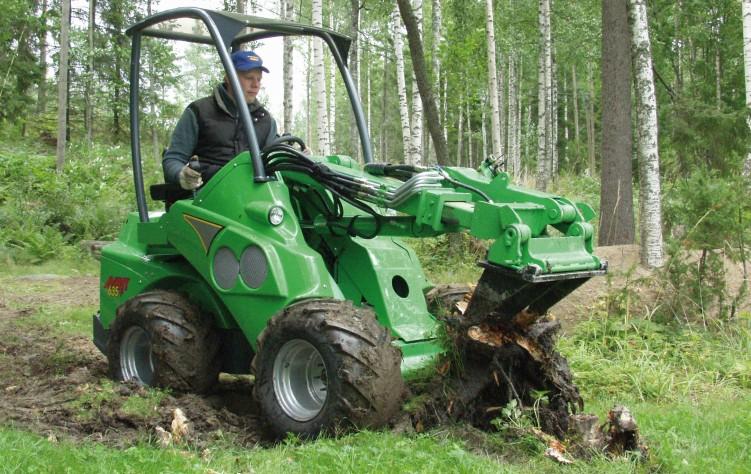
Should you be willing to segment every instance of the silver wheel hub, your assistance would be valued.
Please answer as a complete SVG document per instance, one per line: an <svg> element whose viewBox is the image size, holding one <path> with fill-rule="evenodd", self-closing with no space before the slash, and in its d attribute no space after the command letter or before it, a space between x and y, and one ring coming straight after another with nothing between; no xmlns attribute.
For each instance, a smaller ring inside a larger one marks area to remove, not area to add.
<svg viewBox="0 0 751 474"><path fill-rule="evenodd" d="M291 418L300 422L306 422L317 416L324 406L327 396L327 373L323 359L319 351L310 343L301 339L293 339L286 342L278 352L274 361L273 374L273 384L275 396L284 412Z"/></svg>
<svg viewBox="0 0 751 474"><path fill-rule="evenodd" d="M148 333L141 326L131 326L126 331L120 343L120 364L123 381L135 381L142 384L148 385L152 385L154 374L154 366L153 362L150 338Z"/></svg>

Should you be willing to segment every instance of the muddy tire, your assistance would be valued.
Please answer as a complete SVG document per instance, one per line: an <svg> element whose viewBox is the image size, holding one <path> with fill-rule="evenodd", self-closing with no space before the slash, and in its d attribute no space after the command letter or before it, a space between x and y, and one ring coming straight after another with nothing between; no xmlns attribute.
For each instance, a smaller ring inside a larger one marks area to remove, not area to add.
<svg viewBox="0 0 751 474"><path fill-rule="evenodd" d="M404 392L400 369L401 351L392 345L388 331L377 322L371 309L357 308L348 302L332 300L308 300L291 306L272 318L258 339L257 354L253 362L255 377L254 394L268 428L275 437L282 437L288 432L310 437L324 431L331 432L352 428L377 427L385 425L399 410Z"/></svg>
<svg viewBox="0 0 751 474"><path fill-rule="evenodd" d="M210 389L217 381L219 370L219 340L210 317L203 314L184 297L177 293L165 291L154 291L135 296L118 309L116 318L111 326L108 344L108 357L110 373L115 380L126 381L135 381L144 385L168 388L180 391L202 393Z"/></svg>
<svg viewBox="0 0 751 474"><path fill-rule="evenodd" d="M446 285L438 285L431 289L425 296L428 309L433 315L439 318L443 318L454 315L456 303L462 301L467 293L469 293L473 290L467 285L461 284L450 284Z"/></svg>

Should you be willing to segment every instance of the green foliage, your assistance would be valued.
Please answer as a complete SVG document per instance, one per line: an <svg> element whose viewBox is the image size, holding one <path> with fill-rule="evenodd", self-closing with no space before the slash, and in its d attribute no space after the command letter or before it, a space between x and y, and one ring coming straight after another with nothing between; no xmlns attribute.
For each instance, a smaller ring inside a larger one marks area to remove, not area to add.
<svg viewBox="0 0 751 474"><path fill-rule="evenodd" d="M133 207L134 199L130 161L127 149L119 146L71 147L66 167L60 175L55 172L54 158L43 149L34 150L35 146L23 143L17 146L0 143L0 249L0 258L22 264L43 262L55 258L76 258L80 256L79 241L88 239L110 240L115 238L127 212ZM154 163L146 162L146 179L151 182L160 179L161 173Z"/></svg>
<svg viewBox="0 0 751 474"><path fill-rule="evenodd" d="M706 325L707 319L724 319L736 316L736 307L747 294L747 286L745 282L738 288L727 288L728 264L747 262L747 244L751 238L751 229L748 224L751 219L751 206L748 201L748 194L741 191L747 188L748 182L741 177L723 177L719 172L700 167L684 179L678 180L666 195L664 216L666 225L673 237L667 244L667 262L660 273L660 281L665 282L666 288L660 295L660 314L686 322L699 317Z"/></svg>

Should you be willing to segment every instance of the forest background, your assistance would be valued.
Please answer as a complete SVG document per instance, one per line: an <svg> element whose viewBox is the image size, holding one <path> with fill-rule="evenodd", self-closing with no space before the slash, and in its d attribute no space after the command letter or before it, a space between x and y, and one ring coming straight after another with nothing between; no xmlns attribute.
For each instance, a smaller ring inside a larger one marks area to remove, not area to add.
<svg viewBox="0 0 751 474"><path fill-rule="evenodd" d="M640 243L644 260L670 293L652 306L645 318L715 332L707 339L715 342L733 334L733 346L749 353L748 313L740 310L747 299L747 253L750 240L748 70L744 56L744 13L751 2L734 0L579 0L575 1L529 0L420 0L410 3L420 29L426 69L440 120L438 124L426 121L406 29L396 3L366 0L223 1L212 7L332 27L354 38L349 61L363 103L377 161L475 166L488 157L503 164L518 182L591 203L599 215L599 245ZM114 239L126 214L134 207L128 136L128 77L130 42L124 29L147 15L176 5L165 0L4 0L0 34L0 263L27 268L53 261L82 261L81 241ZM307 40L295 40L277 48L291 62L265 79L268 89L264 92L283 131L302 137L316 153L360 154L344 87L333 73L332 62ZM142 135L147 184L161 182L160 157L179 115L189 102L208 93L222 75L214 51L196 45L174 49L157 40L148 40L143 58ZM643 111L638 70L653 72L655 152L648 157L656 167L657 193L645 194ZM440 240L418 245L429 272L440 273L442 267L463 265L454 252L444 250L451 242ZM650 67L639 65L633 18L636 7L647 13ZM608 317L627 315L634 288L628 285L615 289L608 301ZM428 128L438 125L447 144L446 155L439 158ZM730 266L742 269L741 285L730 286L725 279ZM659 220L644 220L644 203L658 203ZM660 230L659 244L648 243L642 232ZM748 367L739 369L738 384L748 390ZM650 261L644 257L657 246L661 257ZM587 336L600 341L607 334L595 331ZM739 326L746 336L738 342Z"/></svg>

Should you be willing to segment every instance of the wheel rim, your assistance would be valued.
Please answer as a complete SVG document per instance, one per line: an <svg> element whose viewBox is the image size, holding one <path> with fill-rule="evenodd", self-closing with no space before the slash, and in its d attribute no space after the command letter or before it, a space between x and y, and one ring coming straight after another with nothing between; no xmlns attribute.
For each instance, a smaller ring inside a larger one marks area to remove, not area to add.
<svg viewBox="0 0 751 474"><path fill-rule="evenodd" d="M283 411L292 419L302 422L309 421L318 415L324 406L327 396L327 374L323 358L317 349L307 341L300 339L294 339L285 343L279 351L274 361L273 378L274 391L277 399Z"/></svg>
<svg viewBox="0 0 751 474"><path fill-rule="evenodd" d="M149 335L144 329L139 326L133 326L127 329L121 341L120 352L120 364L123 380L128 381L132 380L147 385L151 385L153 381L154 369L150 339Z"/></svg>

